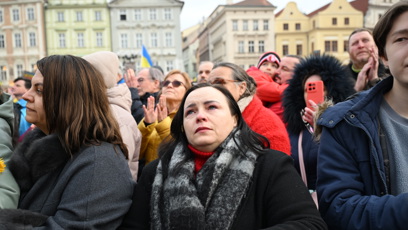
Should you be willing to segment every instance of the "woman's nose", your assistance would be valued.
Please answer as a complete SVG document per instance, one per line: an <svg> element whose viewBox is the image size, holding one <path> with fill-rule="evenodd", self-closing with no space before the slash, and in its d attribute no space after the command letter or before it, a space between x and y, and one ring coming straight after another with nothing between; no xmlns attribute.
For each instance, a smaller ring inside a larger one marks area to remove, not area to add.
<svg viewBox="0 0 408 230"><path fill-rule="evenodd" d="M197 121L206 121L207 119L204 113L199 111L200 112L198 112L196 117Z"/></svg>

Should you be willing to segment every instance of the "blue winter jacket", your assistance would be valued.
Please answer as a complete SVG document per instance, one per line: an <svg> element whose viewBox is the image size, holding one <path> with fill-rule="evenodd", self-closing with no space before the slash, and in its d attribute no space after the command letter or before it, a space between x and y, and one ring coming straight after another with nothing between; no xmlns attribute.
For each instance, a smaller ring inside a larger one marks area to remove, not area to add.
<svg viewBox="0 0 408 230"><path fill-rule="evenodd" d="M318 125L323 126L319 149L317 191L319 199L319 208L324 219L331 229L408 229L408 194L390 195L387 185L383 154L380 142L378 127L378 113L383 98L383 94L391 89L393 84L393 77L388 77L370 90L366 91L347 101L337 104L329 109L319 118Z"/></svg>

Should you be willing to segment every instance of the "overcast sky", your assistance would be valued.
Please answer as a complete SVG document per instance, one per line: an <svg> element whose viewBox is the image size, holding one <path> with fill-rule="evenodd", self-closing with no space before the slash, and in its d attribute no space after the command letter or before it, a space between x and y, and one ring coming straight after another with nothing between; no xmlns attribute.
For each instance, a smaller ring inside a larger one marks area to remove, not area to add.
<svg viewBox="0 0 408 230"><path fill-rule="evenodd" d="M215 9L218 5L222 5L226 4L227 0L184 0L184 5L181 14L181 31L195 25L200 22L202 22L204 18L208 17ZM298 7L300 11L305 13L309 13L331 2L331 0L270 0L268 1L277 7L274 13L278 12L286 6L288 2L296 2ZM233 0L234 4L243 0Z"/></svg>

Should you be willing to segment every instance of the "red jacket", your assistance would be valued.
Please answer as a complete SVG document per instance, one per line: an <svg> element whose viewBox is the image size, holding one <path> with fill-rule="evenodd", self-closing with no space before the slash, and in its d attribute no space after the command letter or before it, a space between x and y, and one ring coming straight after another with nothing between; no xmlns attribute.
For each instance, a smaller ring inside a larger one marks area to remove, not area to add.
<svg viewBox="0 0 408 230"><path fill-rule="evenodd" d="M289 155L291 154L289 137L285 126L281 119L273 112L267 108L263 106L261 100L255 95L253 99L249 104L244 110L242 114L244 119L250 128L254 131L264 136L269 140L270 144L270 148L281 151Z"/></svg>
<svg viewBox="0 0 408 230"><path fill-rule="evenodd" d="M264 106L268 108L277 114L283 122L283 115L282 98L284 90L287 88L288 84L283 84L281 85L273 81L273 79L268 75L264 73L255 67L250 67L246 72L256 81L257 85L257 89L256 93L259 98L262 102Z"/></svg>

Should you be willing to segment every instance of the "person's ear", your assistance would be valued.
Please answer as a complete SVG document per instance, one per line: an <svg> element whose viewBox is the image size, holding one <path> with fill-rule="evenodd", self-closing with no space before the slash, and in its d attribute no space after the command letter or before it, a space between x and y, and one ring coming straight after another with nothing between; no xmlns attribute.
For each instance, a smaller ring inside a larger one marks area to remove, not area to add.
<svg viewBox="0 0 408 230"><path fill-rule="evenodd" d="M247 83L243 81L244 82L240 82L239 87L239 96L241 97L245 92L247 88Z"/></svg>
<svg viewBox="0 0 408 230"><path fill-rule="evenodd" d="M388 64L388 60L386 52L383 57L380 57L384 65L388 67L389 65Z"/></svg>
<svg viewBox="0 0 408 230"><path fill-rule="evenodd" d="M158 80L154 80L155 87L159 89L161 88L160 85L160 81Z"/></svg>
<svg viewBox="0 0 408 230"><path fill-rule="evenodd" d="M234 127L238 126L237 125L237 116L235 116L237 115L233 116L234 122Z"/></svg>

